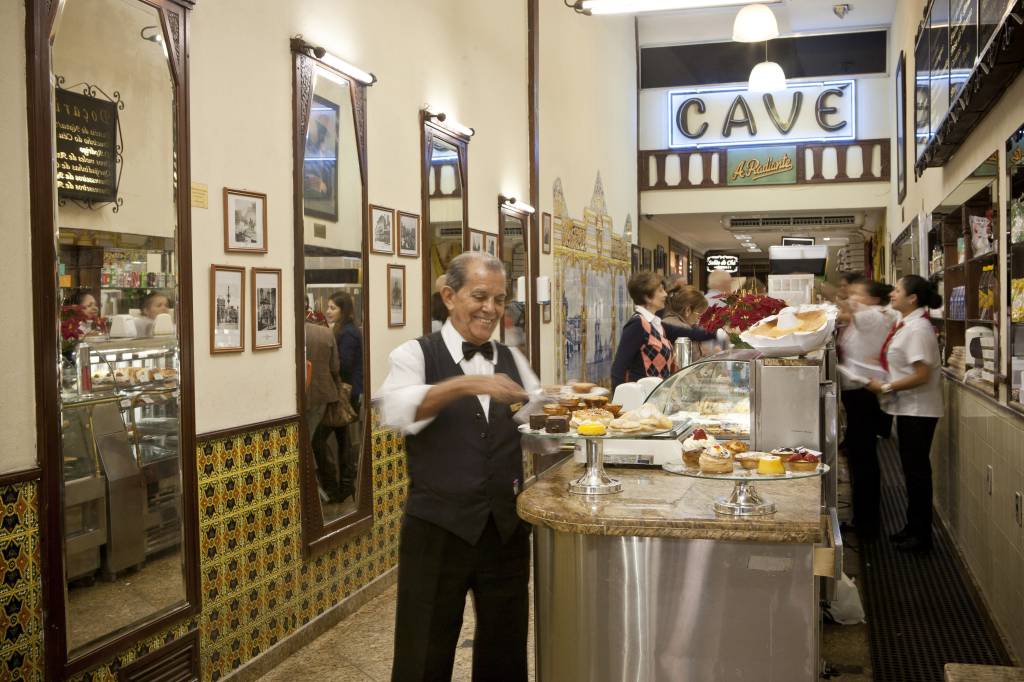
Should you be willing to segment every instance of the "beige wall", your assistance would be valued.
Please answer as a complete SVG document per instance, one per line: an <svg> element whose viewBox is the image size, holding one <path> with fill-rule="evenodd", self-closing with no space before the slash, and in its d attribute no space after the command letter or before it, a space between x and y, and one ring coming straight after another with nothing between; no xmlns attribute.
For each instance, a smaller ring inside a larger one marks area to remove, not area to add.
<svg viewBox="0 0 1024 682"><path fill-rule="evenodd" d="M477 130L469 146L469 226L496 232L498 193L528 197L528 162L526 3L419 2L407 0L378 3L338 3L321 0L294 3L225 1L198 4L192 22L192 179L210 185L211 209L193 209L196 328L197 429L202 432L295 413L293 316L286 304L284 347L278 351L212 357L208 352L208 271L211 263L292 268L291 58L287 38L298 33L380 78L367 94L369 201L387 207L420 214L420 136L418 111L426 104ZM422 260L372 255L367 279L371 325L371 388L379 386L386 373L387 353L402 341L416 337L422 328L419 296ZM224 255L219 194L224 185L268 193L270 252L264 256ZM406 327L388 330L382 290L388 262L405 265L409 295ZM285 276L284 298L291 301L293 280Z"/></svg>
<svg viewBox="0 0 1024 682"><path fill-rule="evenodd" d="M601 174L608 211L614 222L614 233L622 234L627 216L631 216L634 232L637 228L636 155L636 76L634 19L629 16L584 16L576 14L559 0L539 0L540 66L539 92L540 196L538 211L553 212L553 183L560 177L569 214L574 218L583 219L583 209L591 200L597 173ZM551 352L541 352L541 378L546 382L554 381L555 369ZM555 323L541 324L541 348L553 348ZM540 275L550 276L554 287L554 262L552 256L541 254Z"/></svg>
<svg viewBox="0 0 1024 682"><path fill-rule="evenodd" d="M1 2L0 7L0 91L5 94L0 99L0 148L5 150L0 167L0 185L3 189L4 218L0 223L0 233L5 253L0 272L0 288L7 302L5 330L0 336L0 386L0 430L4 435L4 445L0 453L0 472L14 471L32 466L36 463L34 401L33 293L31 283L30 221L24 36L25 32L25 4L21 2Z"/></svg>

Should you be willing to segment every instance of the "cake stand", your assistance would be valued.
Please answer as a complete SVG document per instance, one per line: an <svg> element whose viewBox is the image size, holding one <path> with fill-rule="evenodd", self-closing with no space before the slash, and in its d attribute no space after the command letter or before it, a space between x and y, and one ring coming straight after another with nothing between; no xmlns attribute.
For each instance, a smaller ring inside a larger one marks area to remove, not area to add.
<svg viewBox="0 0 1024 682"><path fill-rule="evenodd" d="M607 433L601 436L589 436L579 435L574 428L566 433L551 433L541 430L531 430L528 424L519 425L519 431L524 435L573 442L584 441L586 450L586 468L583 476L569 484L568 489L571 493L585 495L601 495L621 492L622 486L620 481L607 475L603 469L604 444L605 440L626 439L634 440L680 433L690 423L689 422L675 423L671 429L667 429L640 433Z"/></svg>
<svg viewBox="0 0 1024 682"><path fill-rule="evenodd" d="M702 473L698 468L689 468L681 464L672 463L661 465L664 470L673 474L695 478L713 480L723 480L735 482L730 496L717 498L713 506L716 513L727 516L755 516L773 514L776 510L775 503L761 496L755 488L755 483L783 481L824 476L830 469L829 465L820 463L816 469L811 471L788 471L779 475L759 475L756 470L747 470L737 465L733 472L720 474Z"/></svg>

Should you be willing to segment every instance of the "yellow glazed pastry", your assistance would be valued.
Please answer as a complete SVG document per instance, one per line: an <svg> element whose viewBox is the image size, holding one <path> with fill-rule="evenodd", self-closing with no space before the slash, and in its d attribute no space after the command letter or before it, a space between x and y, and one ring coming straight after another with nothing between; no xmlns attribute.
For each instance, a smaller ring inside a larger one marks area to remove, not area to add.
<svg viewBox="0 0 1024 682"><path fill-rule="evenodd" d="M758 461L757 470L759 474L766 475L785 475L785 467L780 457L775 455L763 455Z"/></svg>
<svg viewBox="0 0 1024 682"><path fill-rule="evenodd" d="M582 436L598 436L605 435L606 431L605 425L599 422L592 422L588 421L580 424L577 429L578 434Z"/></svg>

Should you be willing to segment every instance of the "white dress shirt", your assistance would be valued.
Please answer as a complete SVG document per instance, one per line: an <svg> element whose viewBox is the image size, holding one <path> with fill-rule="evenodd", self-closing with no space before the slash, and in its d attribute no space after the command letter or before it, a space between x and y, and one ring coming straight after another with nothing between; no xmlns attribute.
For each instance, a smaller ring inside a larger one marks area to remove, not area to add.
<svg viewBox="0 0 1024 682"><path fill-rule="evenodd" d="M894 415L925 417L942 417L944 413L942 393L940 382L940 356L935 331L923 308L918 308L902 319L903 326L894 335L887 349L887 358L891 383L914 373L914 362L925 362L931 369L927 383L911 389L896 391L884 396L882 408L888 413Z"/></svg>
<svg viewBox="0 0 1024 682"><path fill-rule="evenodd" d="M417 434L433 421L433 417L416 421L416 412L433 385L425 383L425 360L418 340L409 340L393 350L389 356L389 372L378 394L382 421L384 425L410 435ZM448 319L441 329L442 339L453 360L466 375L493 375L497 361L497 348L493 359L489 360L479 353L468 360L464 359L462 345L465 340ZM509 348L526 392L531 394L540 389L540 383L526 358L515 348ZM490 395L477 395L486 419L488 414Z"/></svg>
<svg viewBox="0 0 1024 682"><path fill-rule="evenodd" d="M665 334L661 318L660 318L645 307L637 305L635 306L635 310L641 317L643 319L656 328L659 333L664 338Z"/></svg>
<svg viewBox="0 0 1024 682"><path fill-rule="evenodd" d="M899 314L887 306L876 306L856 305L850 321L843 329L839 337L839 343L842 350L843 365L848 367L856 374L871 379L885 374L880 363L880 355L883 344L892 326L898 322ZM842 375L842 385L844 389L864 388L863 384L854 382Z"/></svg>

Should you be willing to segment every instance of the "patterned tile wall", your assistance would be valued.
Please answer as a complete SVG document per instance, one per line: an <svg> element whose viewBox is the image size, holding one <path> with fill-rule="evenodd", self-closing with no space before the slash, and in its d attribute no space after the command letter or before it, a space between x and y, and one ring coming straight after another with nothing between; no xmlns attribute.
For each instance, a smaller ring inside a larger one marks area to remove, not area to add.
<svg viewBox="0 0 1024 682"><path fill-rule="evenodd" d="M406 492L405 442L395 432L379 429L375 418L372 439L373 529L307 561L303 554L300 519L297 423L198 444L199 496L202 614L165 630L101 666L75 677L78 681L113 681L121 667L198 627L200 633L203 680L220 679L361 588L396 564L400 518ZM0 652L0 680L42 680L42 639L37 482L0 487L3 515L0 530L0 554L4 561L4 581L0 591L4 636Z"/></svg>
<svg viewBox="0 0 1024 682"><path fill-rule="evenodd" d="M42 587L39 539L38 498L38 481L29 481L0 487L0 504L2 508L2 520L0 524L0 558L2 562L3 581L0 585L0 631L4 635L0 645L0 680L42 680Z"/></svg>

